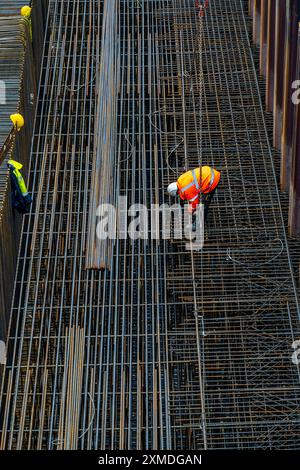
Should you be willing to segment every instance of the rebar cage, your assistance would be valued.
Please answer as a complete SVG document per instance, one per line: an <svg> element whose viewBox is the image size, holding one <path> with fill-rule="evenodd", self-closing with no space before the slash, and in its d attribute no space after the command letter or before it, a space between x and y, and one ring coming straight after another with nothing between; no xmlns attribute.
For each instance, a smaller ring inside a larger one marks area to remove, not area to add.
<svg viewBox="0 0 300 470"><path fill-rule="evenodd" d="M34 196L32 212L24 218L8 341L8 360L1 392L1 447L7 449L285 449L300 448L299 391L299 367L292 362L292 342L299 337L299 309L268 138L247 29L246 2L212 0L204 18L199 16L193 0L118 0L113 13L119 19L113 44L119 44L119 54L111 47L118 73L114 89L117 101L114 158L104 162L109 169L110 197L128 196L128 205L171 203L165 188L184 171L205 163L220 170L223 178L212 205L203 251L187 251L185 240L117 239L110 247L105 270L86 269L90 232L91 192L108 182L93 180L94 157L101 143L95 134L99 118L99 66L103 41L102 21L108 0L51 0L31 158L30 183Z"/></svg>

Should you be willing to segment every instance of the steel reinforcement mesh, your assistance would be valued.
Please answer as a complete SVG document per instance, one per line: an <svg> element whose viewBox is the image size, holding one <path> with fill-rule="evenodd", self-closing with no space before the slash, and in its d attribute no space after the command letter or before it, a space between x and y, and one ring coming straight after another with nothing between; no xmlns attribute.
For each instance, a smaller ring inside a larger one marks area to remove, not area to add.
<svg viewBox="0 0 300 470"><path fill-rule="evenodd" d="M86 270L88 222L97 115L97 70L103 37L101 20L107 0L51 1L32 151L30 187L35 197L32 212L24 218L8 341L8 359L1 391L1 449L231 449L283 449L300 447L300 404L299 367L292 362L292 342L300 337L298 304L274 172L247 29L246 2L213 0L203 20L198 15L194 0L118 0L119 27L115 39L120 44L119 75L115 89L118 96L116 150L112 181L115 197L127 196L127 205L171 203L165 189L183 170L208 163L222 172L222 183L216 194L205 234L205 245L202 251L187 251L185 241L162 239L116 239L106 271Z"/></svg>

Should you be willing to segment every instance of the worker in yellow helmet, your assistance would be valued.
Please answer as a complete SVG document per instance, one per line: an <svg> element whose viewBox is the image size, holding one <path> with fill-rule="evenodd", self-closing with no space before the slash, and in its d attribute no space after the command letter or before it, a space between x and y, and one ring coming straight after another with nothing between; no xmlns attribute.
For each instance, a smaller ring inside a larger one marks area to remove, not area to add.
<svg viewBox="0 0 300 470"><path fill-rule="evenodd" d="M12 122L15 129L19 132L24 126L25 123L24 118L21 114L18 113L10 115L10 118Z"/></svg>
<svg viewBox="0 0 300 470"><path fill-rule="evenodd" d="M21 16L25 17L26 18L30 18L31 16L31 11L32 11L31 7L26 5L21 8Z"/></svg>
<svg viewBox="0 0 300 470"><path fill-rule="evenodd" d="M29 212L29 207L32 203L32 199L28 191L24 180L22 175L20 171L24 165L18 162L13 160L8 160L8 167L10 171L11 180L12 196L12 202L13 206L19 213L24 214Z"/></svg>
<svg viewBox="0 0 300 470"><path fill-rule="evenodd" d="M26 19L29 23L30 37L32 41L32 22L31 17L32 9L30 6L26 5L21 8L21 16Z"/></svg>
<svg viewBox="0 0 300 470"><path fill-rule="evenodd" d="M13 128L12 128L3 145L0 149L0 166L4 160L9 153L13 146L15 139L16 134L21 130L25 123L22 115L18 113L10 115L10 118L13 124Z"/></svg>

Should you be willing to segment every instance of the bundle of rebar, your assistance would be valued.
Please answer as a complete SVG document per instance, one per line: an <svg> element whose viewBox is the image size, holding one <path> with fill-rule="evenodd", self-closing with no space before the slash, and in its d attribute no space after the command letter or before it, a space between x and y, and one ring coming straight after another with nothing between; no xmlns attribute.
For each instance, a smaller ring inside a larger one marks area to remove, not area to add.
<svg viewBox="0 0 300 470"><path fill-rule="evenodd" d="M214 0L202 21L199 17L194 0L118 1L120 52L115 144L109 130L94 125L97 119L108 125L100 111L114 96L110 85L102 102L96 96L101 77L99 46L101 36L104 55L104 5L96 0L65 2L51 0L31 159L30 182L35 201L23 231L8 341L8 359L1 391L1 449L208 449L299 448L299 370L291 360L293 340L299 337L299 308L263 111L248 34L245 1ZM99 137L107 135L109 156L105 164L113 185L108 195L123 196L123 210L171 202L166 194L167 185L185 170L206 163L222 171L222 181L212 205L203 251L187 251L185 240L152 239L149 226L138 238L118 237L105 261L106 270L86 270L88 255L86 248L90 234L89 215L94 216L95 163L100 147Z"/></svg>
<svg viewBox="0 0 300 470"><path fill-rule="evenodd" d="M102 210L107 212L107 205L116 206L116 197L114 180L117 146L117 121L116 117L119 74L120 67L119 60L119 17L118 13L119 3L115 0L105 0L103 5L102 22L102 40L98 47L100 57L97 61L96 77L95 81L96 91L94 152L92 172L92 184L91 199L89 211L89 226L88 231L86 265L87 269L103 269L108 268L112 254L113 242L112 238L99 238L96 233L97 215Z"/></svg>

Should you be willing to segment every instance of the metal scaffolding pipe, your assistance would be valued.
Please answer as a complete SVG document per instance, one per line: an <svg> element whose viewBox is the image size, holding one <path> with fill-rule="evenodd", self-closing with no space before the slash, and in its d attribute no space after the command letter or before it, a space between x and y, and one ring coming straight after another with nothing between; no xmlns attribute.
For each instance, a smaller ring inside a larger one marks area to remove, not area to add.
<svg viewBox="0 0 300 470"><path fill-rule="evenodd" d="M289 229L292 236L300 236L300 108L300 104L295 105L295 116L293 134L293 143L292 147L293 151L291 178L290 193L289 224ZM297 56L296 73L296 77L300 77L300 59L299 52ZM297 51L300 51L300 24L298 24Z"/></svg>

